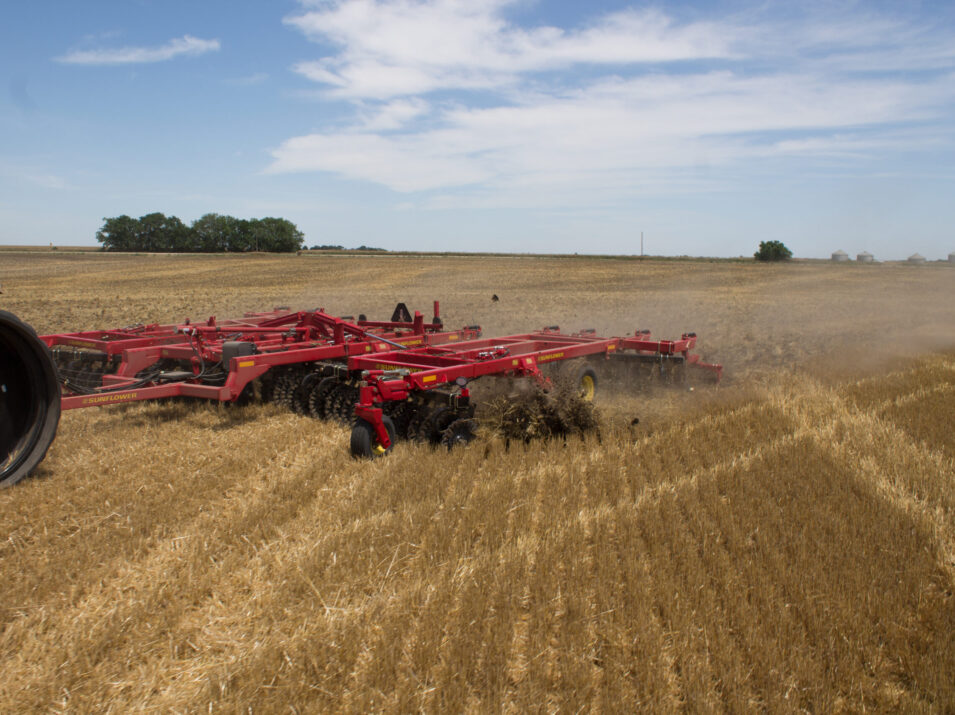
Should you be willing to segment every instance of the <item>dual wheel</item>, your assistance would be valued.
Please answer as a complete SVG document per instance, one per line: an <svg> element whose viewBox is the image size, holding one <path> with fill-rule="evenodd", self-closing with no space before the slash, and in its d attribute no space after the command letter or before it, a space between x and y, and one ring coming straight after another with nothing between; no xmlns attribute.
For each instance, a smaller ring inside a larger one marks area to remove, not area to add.
<svg viewBox="0 0 955 715"><path fill-rule="evenodd" d="M391 451L397 439L397 430L394 422L390 416L385 415L382 419L391 444L386 449L380 442L373 425L366 420L358 418L352 428L350 447L352 456L358 458L377 458L383 456ZM473 440L475 436L473 429L474 423L470 417L462 417L452 421L443 429L439 440L431 441L432 447L440 443L449 449L466 444Z"/></svg>

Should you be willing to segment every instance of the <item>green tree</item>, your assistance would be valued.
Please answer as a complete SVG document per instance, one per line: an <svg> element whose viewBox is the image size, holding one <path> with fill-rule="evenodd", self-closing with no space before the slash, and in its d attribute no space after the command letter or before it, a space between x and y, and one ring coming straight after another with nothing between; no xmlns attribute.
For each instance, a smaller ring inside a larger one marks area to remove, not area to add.
<svg viewBox="0 0 955 715"><path fill-rule="evenodd" d="M275 252L293 252L301 249L304 244L304 235L294 224L286 219L268 217L260 219L253 219L249 221L250 234L253 245L253 250Z"/></svg>
<svg viewBox="0 0 955 715"><path fill-rule="evenodd" d="M191 226L195 236L196 250L206 252L231 252L248 250L248 233L247 222L231 216L209 213L196 220Z"/></svg>
<svg viewBox="0 0 955 715"><path fill-rule="evenodd" d="M792 259L792 253L781 241L760 241L759 250L754 254L754 258L759 261L786 261Z"/></svg>
<svg viewBox="0 0 955 715"><path fill-rule="evenodd" d="M137 242L140 229L139 221L127 215L111 218L104 218L104 225L96 232L96 240L102 244L104 251L129 251L136 250L135 246Z"/></svg>
<svg viewBox="0 0 955 715"><path fill-rule="evenodd" d="M154 212L135 219L125 215L113 218L104 218L104 223L95 236L107 251L189 252L238 252L257 251L288 252L300 250L304 243L304 235L287 219L271 218L246 220L208 212L188 227L177 217Z"/></svg>
<svg viewBox="0 0 955 715"><path fill-rule="evenodd" d="M153 252L184 252L193 250L193 231L176 216L166 216L158 211L139 218L139 230L134 250Z"/></svg>
<svg viewBox="0 0 955 715"><path fill-rule="evenodd" d="M158 211L139 217L140 228L134 250L152 252L160 252L170 250L166 239L164 227L167 221L167 217Z"/></svg>
<svg viewBox="0 0 955 715"><path fill-rule="evenodd" d="M164 248L158 250L177 252L187 252L195 250L195 244L194 233L190 227L186 225L177 217L173 216L168 216L165 220L162 225L163 244Z"/></svg>
<svg viewBox="0 0 955 715"><path fill-rule="evenodd" d="M238 219L233 219L235 223L230 233L228 243L228 250L232 252L246 252L254 250L254 237L250 220Z"/></svg>

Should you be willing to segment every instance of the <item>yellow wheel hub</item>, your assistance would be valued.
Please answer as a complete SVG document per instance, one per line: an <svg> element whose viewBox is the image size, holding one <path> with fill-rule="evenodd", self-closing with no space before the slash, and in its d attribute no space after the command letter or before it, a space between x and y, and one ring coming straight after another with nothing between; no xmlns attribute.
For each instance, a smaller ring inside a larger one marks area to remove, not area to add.
<svg viewBox="0 0 955 715"><path fill-rule="evenodd" d="M581 377L580 386L580 396L587 401L593 401L595 394L596 386L593 377L590 375L585 375Z"/></svg>

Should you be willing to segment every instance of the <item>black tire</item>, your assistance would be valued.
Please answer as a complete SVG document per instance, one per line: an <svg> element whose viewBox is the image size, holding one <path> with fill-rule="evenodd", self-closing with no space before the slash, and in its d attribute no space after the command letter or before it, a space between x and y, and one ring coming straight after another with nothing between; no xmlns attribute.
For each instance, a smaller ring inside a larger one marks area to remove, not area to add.
<svg viewBox="0 0 955 715"><path fill-rule="evenodd" d="M588 402L592 402L595 398L598 385L598 380L596 370L590 364L584 364L578 368L571 383L578 397Z"/></svg>
<svg viewBox="0 0 955 715"><path fill-rule="evenodd" d="M397 438L395 426L390 417L383 415L383 422L392 445L385 449L380 446L373 425L364 419L358 418L352 428L350 447L351 455L356 458L377 458L383 456L391 451Z"/></svg>
<svg viewBox="0 0 955 715"><path fill-rule="evenodd" d="M60 414L60 391L55 363L47 347L38 339L34 330L9 312L0 311L0 487L10 486L30 474L43 459L55 436Z"/></svg>
<svg viewBox="0 0 955 715"><path fill-rule="evenodd" d="M308 403L309 413L314 417L320 419L326 419L328 416L325 406L325 401L328 394L339 382L338 377L326 377L318 382L311 391L308 398Z"/></svg>

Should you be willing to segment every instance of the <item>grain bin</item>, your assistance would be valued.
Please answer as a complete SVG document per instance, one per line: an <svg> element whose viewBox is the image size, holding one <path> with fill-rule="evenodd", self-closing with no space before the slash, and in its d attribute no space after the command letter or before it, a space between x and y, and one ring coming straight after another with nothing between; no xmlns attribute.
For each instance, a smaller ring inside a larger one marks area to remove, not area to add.
<svg viewBox="0 0 955 715"><path fill-rule="evenodd" d="M951 263L955 264L955 252L948 254L948 262Z"/></svg>
<svg viewBox="0 0 955 715"><path fill-rule="evenodd" d="M918 253L913 254L907 259L909 264L926 264L926 258Z"/></svg>
<svg viewBox="0 0 955 715"><path fill-rule="evenodd" d="M841 250L838 250L832 253L831 260L835 262L844 262L849 260L849 256L846 252Z"/></svg>
<svg viewBox="0 0 955 715"><path fill-rule="evenodd" d="M874 263L874 255L868 252L864 251L857 255L857 262L862 263Z"/></svg>

